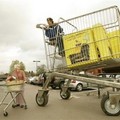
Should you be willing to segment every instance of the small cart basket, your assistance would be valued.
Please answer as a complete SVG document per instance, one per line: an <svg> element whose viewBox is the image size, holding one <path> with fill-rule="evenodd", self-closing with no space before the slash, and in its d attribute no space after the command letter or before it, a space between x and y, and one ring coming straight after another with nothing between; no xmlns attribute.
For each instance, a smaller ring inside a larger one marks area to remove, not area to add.
<svg viewBox="0 0 120 120"><path fill-rule="evenodd" d="M6 111L9 106L13 103L12 107L15 108L16 102L16 97L19 95L21 95L25 105L25 109L27 109L27 105L25 100L22 94L21 93L24 88L24 84L23 80L15 80L11 81L8 81L3 84L0 84L0 87L4 89L5 94L2 99L0 103L0 107L2 105L6 105L3 111L3 115L6 116L8 116L8 112ZM10 94L11 98L11 99L7 104L5 101L6 99L9 94Z"/></svg>

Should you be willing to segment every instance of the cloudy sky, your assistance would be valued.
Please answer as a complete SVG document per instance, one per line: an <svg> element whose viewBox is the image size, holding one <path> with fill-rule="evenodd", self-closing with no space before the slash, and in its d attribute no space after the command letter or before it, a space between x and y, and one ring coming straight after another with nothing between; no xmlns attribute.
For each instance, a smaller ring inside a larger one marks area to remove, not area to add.
<svg viewBox="0 0 120 120"><path fill-rule="evenodd" d="M31 70L35 71L35 63L33 63L33 60L38 60L42 61L37 65L46 64L45 56L43 39L42 32L40 29L36 29L36 24L41 23L46 23L46 19L47 17L51 17L56 21L61 17L67 19L85 14L90 12L111 6L116 5L120 8L120 0L68 0L17 0L0 0L0 72L7 72L9 71L9 67L12 61L15 60L19 60L23 62L26 66L26 70L32 71Z"/></svg>

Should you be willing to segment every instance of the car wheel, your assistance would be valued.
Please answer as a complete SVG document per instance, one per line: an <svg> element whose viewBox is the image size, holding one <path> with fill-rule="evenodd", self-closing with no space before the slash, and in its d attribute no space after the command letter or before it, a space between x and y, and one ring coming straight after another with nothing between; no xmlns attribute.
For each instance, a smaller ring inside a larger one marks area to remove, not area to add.
<svg viewBox="0 0 120 120"><path fill-rule="evenodd" d="M77 84L76 89L78 91L82 91L83 89L83 85L81 84Z"/></svg>

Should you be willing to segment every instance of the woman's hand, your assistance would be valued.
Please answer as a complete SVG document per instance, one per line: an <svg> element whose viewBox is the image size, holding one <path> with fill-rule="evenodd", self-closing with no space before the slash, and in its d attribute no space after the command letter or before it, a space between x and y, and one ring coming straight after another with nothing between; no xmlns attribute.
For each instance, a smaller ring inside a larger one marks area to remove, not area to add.
<svg viewBox="0 0 120 120"><path fill-rule="evenodd" d="M7 81L12 81L13 79L13 77L12 76L8 76L6 80Z"/></svg>

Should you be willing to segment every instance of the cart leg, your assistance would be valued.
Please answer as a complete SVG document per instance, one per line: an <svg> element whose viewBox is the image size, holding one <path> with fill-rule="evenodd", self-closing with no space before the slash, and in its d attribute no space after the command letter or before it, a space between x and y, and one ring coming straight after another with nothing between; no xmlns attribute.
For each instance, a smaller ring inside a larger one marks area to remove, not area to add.
<svg viewBox="0 0 120 120"><path fill-rule="evenodd" d="M70 98L71 94L70 90L68 89L71 81L70 78L67 82L62 88L60 92L60 94L61 98L66 100Z"/></svg>
<svg viewBox="0 0 120 120"><path fill-rule="evenodd" d="M16 103L16 102L12 93L11 91L10 94L14 102L15 105Z"/></svg>
<svg viewBox="0 0 120 120"><path fill-rule="evenodd" d="M65 85L63 86L62 91L65 92L68 90L71 80L69 79Z"/></svg>
<svg viewBox="0 0 120 120"><path fill-rule="evenodd" d="M0 103L0 107L1 106L9 93L8 91L5 96L3 98Z"/></svg>
<svg viewBox="0 0 120 120"><path fill-rule="evenodd" d="M100 90L100 86L98 84L98 97L99 99L101 95Z"/></svg>
<svg viewBox="0 0 120 120"><path fill-rule="evenodd" d="M6 113L6 109L10 106L13 101L15 101L15 99L17 95L15 95L7 105L4 109L4 113ZM10 93L9 91L8 93Z"/></svg>
<svg viewBox="0 0 120 120"><path fill-rule="evenodd" d="M52 73L49 73L47 74L48 78L44 83L42 89L47 90L47 88L48 88L51 81L52 81L53 77Z"/></svg>
<svg viewBox="0 0 120 120"><path fill-rule="evenodd" d="M43 86L41 90L38 90L38 94L37 92L36 96L35 100L36 98L36 103L40 106L45 106L48 102L48 98L49 88L48 90L49 84L54 76L53 77L52 73L48 73L47 75L48 77Z"/></svg>

